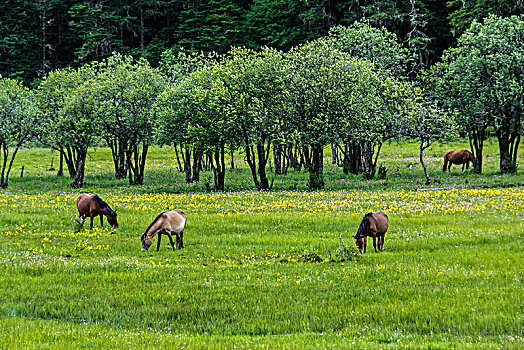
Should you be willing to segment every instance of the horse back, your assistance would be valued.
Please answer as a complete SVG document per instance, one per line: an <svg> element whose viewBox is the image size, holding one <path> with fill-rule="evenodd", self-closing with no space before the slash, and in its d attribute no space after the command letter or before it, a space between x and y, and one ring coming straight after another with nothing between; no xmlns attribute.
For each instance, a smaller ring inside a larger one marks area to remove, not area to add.
<svg viewBox="0 0 524 350"><path fill-rule="evenodd" d="M183 231L185 227L186 219L185 213L179 209L174 210L169 212L161 212L153 221L146 230L143 235L150 236L154 236L157 232L167 230L173 232L179 233Z"/></svg>
<svg viewBox="0 0 524 350"><path fill-rule="evenodd" d="M388 218L386 214L380 211L378 212L373 213L373 214L370 218L370 227L374 228L374 231L375 229L377 235L381 235L387 232L388 228Z"/></svg>
<svg viewBox="0 0 524 350"><path fill-rule="evenodd" d="M164 215L166 219L166 226L169 226L171 231L177 232L178 233L184 230L187 219L186 215L183 211L179 209L175 209L175 210L169 212L165 212Z"/></svg>
<svg viewBox="0 0 524 350"><path fill-rule="evenodd" d="M447 150L444 154L444 160L449 160L454 158L454 154L458 151L454 150Z"/></svg>
<svg viewBox="0 0 524 350"><path fill-rule="evenodd" d="M466 149L461 149L463 150L449 150L445 152L444 159L448 159L450 161L455 164L461 164L469 160L471 161L475 160L472 152Z"/></svg>
<svg viewBox="0 0 524 350"><path fill-rule="evenodd" d="M80 215L90 215L91 209L91 195L85 193L80 195L77 199L77 207Z"/></svg>
<svg viewBox="0 0 524 350"><path fill-rule="evenodd" d="M97 194L90 195L85 193L80 195L77 199L77 206L78 210L81 215L94 216L99 215L101 211L101 203L105 204Z"/></svg>

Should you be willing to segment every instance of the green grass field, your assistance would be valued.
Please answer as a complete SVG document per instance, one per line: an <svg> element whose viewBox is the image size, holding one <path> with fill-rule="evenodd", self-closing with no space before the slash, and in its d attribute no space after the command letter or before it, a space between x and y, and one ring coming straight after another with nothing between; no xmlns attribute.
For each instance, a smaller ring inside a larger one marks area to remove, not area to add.
<svg viewBox="0 0 524 350"><path fill-rule="evenodd" d="M524 194L522 166L515 175L499 175L496 143L487 146L484 174L462 173L457 165L451 173L442 173L441 153L452 145L436 145L426 152L431 177L437 180L428 191L417 154L417 144L387 144L379 162L388 168L387 179L369 181L357 176L346 176L326 159L326 190L310 192L306 190L307 173L274 176L274 192L256 192L239 155L235 160L239 168L226 173L227 192L205 192L205 183L210 175L204 173L199 184L184 185L172 148L153 148L148 159L146 185L130 187L126 182L113 180L109 151L104 148L93 149L89 156L85 187L82 191L70 189L68 177L56 178L56 171L47 171L51 157L50 150L26 149L17 157L9 188L0 191L0 349L131 349L214 348L218 349L305 348L412 348L433 349L524 348L524 291L522 278L524 270ZM185 250L172 252L165 236L160 251L156 253L156 237L149 252L140 252L140 235L160 211L181 208L189 217L184 236ZM96 192L118 212L119 227L115 235L109 228L100 229L98 218L92 231L76 224L76 197L83 192ZM389 216L390 224L382 253L375 253L369 241L367 254L357 256L352 238L364 213L383 209ZM352 254L350 261L341 256L339 235ZM24 177L19 177L23 165Z"/></svg>

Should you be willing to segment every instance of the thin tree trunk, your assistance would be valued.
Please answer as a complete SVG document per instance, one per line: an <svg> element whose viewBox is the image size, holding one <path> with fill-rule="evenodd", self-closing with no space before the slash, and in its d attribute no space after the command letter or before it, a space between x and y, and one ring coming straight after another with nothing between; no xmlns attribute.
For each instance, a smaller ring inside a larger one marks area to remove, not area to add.
<svg viewBox="0 0 524 350"><path fill-rule="evenodd" d="M126 170L126 158L125 154L127 147L127 141L124 139L116 139L109 136L105 138L106 142L111 149L112 157L114 165L115 177L117 179L125 179L127 171Z"/></svg>
<svg viewBox="0 0 524 350"><path fill-rule="evenodd" d="M138 170L139 170L138 177L139 177L138 184L142 185L144 182L145 171L145 167L149 145L145 144L142 145L142 150L141 155L137 157L137 160L139 165Z"/></svg>
<svg viewBox="0 0 524 350"><path fill-rule="evenodd" d="M178 171L181 172L183 171L183 169L181 165L180 159L178 151L178 147L175 143L174 147L177 161L178 167Z"/></svg>
<svg viewBox="0 0 524 350"><path fill-rule="evenodd" d="M54 149L52 149L52 154L51 163L49 168L48 171L52 171L55 170L54 165Z"/></svg>
<svg viewBox="0 0 524 350"><path fill-rule="evenodd" d="M284 145L282 151L282 163L281 165L282 169L282 173L280 174L284 175L287 174L288 164L288 159L286 155L287 153L287 146Z"/></svg>
<svg viewBox="0 0 524 350"><path fill-rule="evenodd" d="M221 191L225 189L225 145L215 146L214 157L215 164L211 167L213 168L214 176L215 190Z"/></svg>
<svg viewBox="0 0 524 350"><path fill-rule="evenodd" d="M363 149L363 163L362 161L363 168L363 172L364 178L368 179L372 179L374 176L375 170L373 167L373 147L371 142L367 141L368 142L364 142L362 149Z"/></svg>
<svg viewBox="0 0 524 350"><path fill-rule="evenodd" d="M260 142L262 143L257 144L258 167L258 173L260 181L259 190L269 190L269 184L266 172L266 167L269 156L270 144L266 152L264 142Z"/></svg>
<svg viewBox="0 0 524 350"><path fill-rule="evenodd" d="M192 179L191 157L191 151L190 146L185 145L185 154L183 158L184 159L184 163L185 179L186 183L191 183Z"/></svg>
<svg viewBox="0 0 524 350"><path fill-rule="evenodd" d="M61 177L62 175L63 177L63 170L64 156L63 151L60 150L59 153L60 153L59 168L58 173L57 171L57 176Z"/></svg>
<svg viewBox="0 0 524 350"><path fill-rule="evenodd" d="M256 168L254 156L254 152L251 146L246 144L245 147L246 156L246 160L250 168L255 187L257 190L260 189L260 183L258 179L257 170Z"/></svg>
<svg viewBox="0 0 524 350"><path fill-rule="evenodd" d="M68 172L71 180L75 178L76 174L77 170L76 172L75 160L77 156L75 150L68 146L67 148L66 146L66 152L63 152L64 157L66 164L68 168Z"/></svg>
<svg viewBox="0 0 524 350"><path fill-rule="evenodd" d="M332 158L332 164L339 164L338 148L336 143L332 142L331 144Z"/></svg>
<svg viewBox="0 0 524 350"><path fill-rule="evenodd" d="M421 164L423 168L426 179L426 185L430 185L431 181L431 180L428 174L427 167L424 161L423 155L425 150L429 145L425 145L425 143L424 139L421 140L420 149L419 147L420 151L419 156Z"/></svg>
<svg viewBox="0 0 524 350"><path fill-rule="evenodd" d="M230 153L230 169L235 169L234 154L234 150L231 150Z"/></svg>
<svg viewBox="0 0 524 350"><path fill-rule="evenodd" d="M140 153L138 145L135 144L129 147L128 159L129 175L129 185L142 185L144 180L144 172L147 154L149 146L145 144L142 145L142 150Z"/></svg>
<svg viewBox="0 0 524 350"><path fill-rule="evenodd" d="M275 172L275 175L281 175L283 171L281 170L283 169L282 164L282 145L280 144L274 144L273 147Z"/></svg>
<svg viewBox="0 0 524 350"><path fill-rule="evenodd" d="M513 156L513 152L514 144L516 137L507 131L507 128L502 128L496 131L496 135L498 140L500 157L500 171L503 173L514 173L517 169L516 164L516 160Z"/></svg>
<svg viewBox="0 0 524 350"><path fill-rule="evenodd" d="M144 7L140 6L140 47L142 52L144 52L145 46L145 42L144 35L145 29L143 12L143 8Z"/></svg>
<svg viewBox="0 0 524 350"><path fill-rule="evenodd" d="M202 169L201 163L202 159L203 152L202 150L198 148L194 148L193 153L193 169L192 182L199 182L199 178L200 172Z"/></svg>
<svg viewBox="0 0 524 350"><path fill-rule="evenodd" d="M80 150L77 150L76 173L73 180L72 187L75 188L82 188L83 186L84 179L85 175L85 162L87 154L87 150L82 149L78 149Z"/></svg>
<svg viewBox="0 0 524 350"><path fill-rule="evenodd" d="M312 189L322 189L325 185L323 177L323 146L316 144L311 146L311 153L309 156L309 152L305 154L306 162L306 167L309 172L309 181L308 186ZM302 149L306 152L307 146Z"/></svg>
<svg viewBox="0 0 524 350"><path fill-rule="evenodd" d="M2 142L1 146L3 158L2 165L2 169L0 175L0 187L2 188L6 188L7 186L7 180L5 177L5 171L7 166L8 156L9 154L7 146L3 143Z"/></svg>
<svg viewBox="0 0 524 350"><path fill-rule="evenodd" d="M516 164L517 160L518 150L521 138L521 136L519 133L516 137L516 139L512 144L513 146L511 150L512 161Z"/></svg>
<svg viewBox="0 0 524 350"><path fill-rule="evenodd" d="M359 174L362 169L362 154L360 145L354 142L350 141L346 141L343 149L340 145L336 144L343 155L343 160L342 165L344 174L348 174L350 173L355 174Z"/></svg>

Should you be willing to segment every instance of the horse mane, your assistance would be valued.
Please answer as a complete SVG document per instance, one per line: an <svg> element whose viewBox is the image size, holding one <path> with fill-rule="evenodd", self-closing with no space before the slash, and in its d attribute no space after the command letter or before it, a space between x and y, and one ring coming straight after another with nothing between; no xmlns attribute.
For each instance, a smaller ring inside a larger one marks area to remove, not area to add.
<svg viewBox="0 0 524 350"><path fill-rule="evenodd" d="M363 232L367 232L369 225L369 218L374 214L371 212L365 214L361 222L357 231L357 233L354 237L356 240Z"/></svg>
<svg viewBox="0 0 524 350"><path fill-rule="evenodd" d="M97 203L101 209L108 209L109 213L111 216L115 214L116 214L108 204L100 198L97 194L93 194L92 199L97 202Z"/></svg>
<svg viewBox="0 0 524 350"><path fill-rule="evenodd" d="M101 208L104 207L108 206L106 202L103 201L97 194L93 194L92 197L93 200L97 202L97 203Z"/></svg>
<svg viewBox="0 0 524 350"><path fill-rule="evenodd" d="M159 219L165 212L166 211L164 211L157 215L157 216L151 223L147 228L142 236L142 238Z"/></svg>

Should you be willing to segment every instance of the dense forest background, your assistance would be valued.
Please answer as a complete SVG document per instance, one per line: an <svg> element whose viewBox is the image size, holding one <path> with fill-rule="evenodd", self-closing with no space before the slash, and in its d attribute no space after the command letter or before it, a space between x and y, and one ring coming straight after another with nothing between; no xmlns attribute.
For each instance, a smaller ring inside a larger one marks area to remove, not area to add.
<svg viewBox="0 0 524 350"><path fill-rule="evenodd" d="M167 48L225 53L233 46L244 46L254 49L269 46L286 51L294 45L325 35L334 24L347 25L365 17L374 25L383 26L397 35L404 45L418 55L415 70L426 68L438 59L446 48L450 47L474 19L481 19L490 14L504 16L523 13L524 2L514 0L423 0L352 0L348 1L322 0L144 0L129 1L109 0L80 1L66 0L5 0L0 5L0 76L19 79L34 87L49 71L68 66L78 66L83 63L104 58L115 52L147 58L154 66Z"/></svg>

